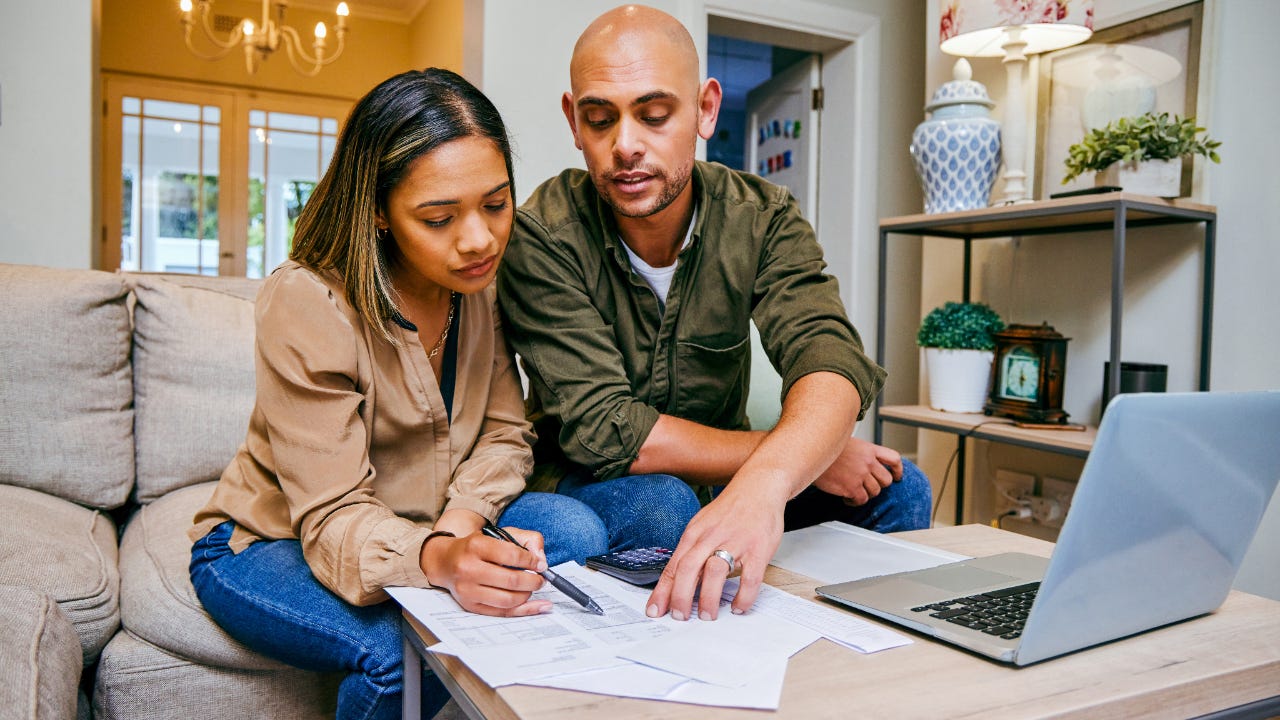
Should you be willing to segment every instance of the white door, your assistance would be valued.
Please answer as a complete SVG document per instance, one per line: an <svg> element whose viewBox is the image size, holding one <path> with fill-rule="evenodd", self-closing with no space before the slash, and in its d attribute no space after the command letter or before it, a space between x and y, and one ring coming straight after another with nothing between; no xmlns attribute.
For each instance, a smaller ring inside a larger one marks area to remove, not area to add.
<svg viewBox="0 0 1280 720"><path fill-rule="evenodd" d="M814 55L791 66L750 91L747 97L747 127L745 156L750 170L777 184L788 187L797 200L804 215L816 229L818 224L817 191L821 80L820 58Z"/></svg>
<svg viewBox="0 0 1280 720"><path fill-rule="evenodd" d="M818 177L821 95L821 65L819 56L815 55L795 64L748 92L746 105L747 127L745 153L749 170L777 184L786 186L797 201L802 213L817 230L818 223ZM781 379L765 355L758 333L753 322L752 327L753 349L748 413L753 429L773 428L781 414Z"/></svg>
<svg viewBox="0 0 1280 720"><path fill-rule="evenodd" d="M348 101L287 95L104 73L104 132L102 270L114 269L262 277L288 256L295 219L324 171L333 152L340 123L350 108Z"/></svg>

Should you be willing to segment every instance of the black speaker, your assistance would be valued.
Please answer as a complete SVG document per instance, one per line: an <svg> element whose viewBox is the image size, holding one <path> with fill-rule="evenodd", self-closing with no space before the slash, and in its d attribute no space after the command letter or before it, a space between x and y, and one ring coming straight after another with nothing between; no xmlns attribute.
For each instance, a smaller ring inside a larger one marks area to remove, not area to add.
<svg viewBox="0 0 1280 720"><path fill-rule="evenodd" d="M1166 392L1168 367L1163 364L1128 362L1122 362L1120 370L1120 386L1119 393L1112 393L1110 385L1110 361L1105 361L1104 368L1102 406L1104 411L1111 398L1116 394L1125 393Z"/></svg>

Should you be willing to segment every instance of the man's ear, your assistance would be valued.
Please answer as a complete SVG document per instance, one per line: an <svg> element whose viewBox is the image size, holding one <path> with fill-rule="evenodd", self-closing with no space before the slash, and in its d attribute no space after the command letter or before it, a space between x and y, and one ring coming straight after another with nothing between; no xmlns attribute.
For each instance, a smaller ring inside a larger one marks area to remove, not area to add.
<svg viewBox="0 0 1280 720"><path fill-rule="evenodd" d="M567 120L574 139L575 146L578 150L582 150L583 148L578 132L573 97L570 92L565 92L562 97L562 110Z"/></svg>
<svg viewBox="0 0 1280 720"><path fill-rule="evenodd" d="M698 135L705 140L710 140L713 136L723 97L723 91L719 82L714 78L708 78L701 86L698 97Z"/></svg>

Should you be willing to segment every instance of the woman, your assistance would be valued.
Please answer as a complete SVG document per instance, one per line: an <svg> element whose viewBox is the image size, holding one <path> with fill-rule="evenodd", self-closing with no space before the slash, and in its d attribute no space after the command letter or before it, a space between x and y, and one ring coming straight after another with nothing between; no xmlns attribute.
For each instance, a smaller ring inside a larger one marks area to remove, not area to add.
<svg viewBox="0 0 1280 720"><path fill-rule="evenodd" d="M211 616L232 636L260 653L304 669L349 673L339 687L338 718L399 717L402 673L398 609L383 590L387 586L442 587L472 612L513 617L550 611L550 603L529 599L543 579L529 571L608 550L600 518L574 499L536 492L518 497L532 464L530 427L525 420L519 379L500 332L491 286L513 223L512 163L505 127L493 104L468 82L451 72L431 69L404 73L381 84L356 104L340 137L333 161L298 219L291 258L266 280L256 303L257 396L246 440L222 476L209 503L195 518L191 574L198 596ZM432 716L449 697L438 679L424 678L423 715ZM527 550L478 533L487 520L505 524Z"/></svg>

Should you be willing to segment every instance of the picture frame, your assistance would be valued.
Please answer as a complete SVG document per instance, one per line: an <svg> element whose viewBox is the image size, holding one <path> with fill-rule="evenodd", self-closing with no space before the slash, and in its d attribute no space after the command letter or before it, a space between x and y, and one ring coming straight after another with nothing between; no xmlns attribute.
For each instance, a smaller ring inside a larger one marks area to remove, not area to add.
<svg viewBox="0 0 1280 720"><path fill-rule="evenodd" d="M1117 118L1152 111L1187 117L1195 117L1204 3L1199 1L1094 32L1088 42L1040 56L1036 125L1034 198L1045 199L1055 193L1085 190L1094 184L1091 173L1063 185L1067 147L1082 140L1088 129L1101 126ZM1184 157L1179 194L1184 197L1191 195L1193 159Z"/></svg>

